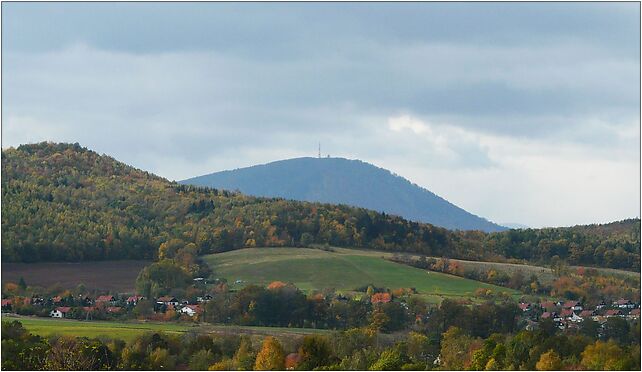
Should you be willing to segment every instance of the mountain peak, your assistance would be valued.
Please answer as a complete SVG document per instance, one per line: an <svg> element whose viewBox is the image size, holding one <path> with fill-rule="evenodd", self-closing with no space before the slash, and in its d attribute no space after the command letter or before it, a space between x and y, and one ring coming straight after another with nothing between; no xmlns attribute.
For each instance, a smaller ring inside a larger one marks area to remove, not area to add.
<svg viewBox="0 0 642 372"><path fill-rule="evenodd" d="M468 230L499 231L505 228L468 212L425 189L387 170L357 159L349 159L338 157L300 157L237 169L218 172L185 180L180 183L239 191L251 195L317 202L343 204L365 208L396 215L418 222L424 222L451 229Z"/></svg>

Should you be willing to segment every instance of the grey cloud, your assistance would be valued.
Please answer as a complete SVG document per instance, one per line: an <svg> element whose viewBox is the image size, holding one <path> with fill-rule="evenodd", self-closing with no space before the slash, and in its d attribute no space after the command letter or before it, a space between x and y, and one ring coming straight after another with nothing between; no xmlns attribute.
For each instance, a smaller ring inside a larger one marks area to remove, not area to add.
<svg viewBox="0 0 642 372"><path fill-rule="evenodd" d="M3 146L47 139L80 143L171 179L175 179L292 156L314 155L318 140L331 155L352 157L409 170L411 180L422 179L424 173L448 173L455 179L485 172L509 172L501 178L522 177L493 156L493 149L480 145L480 136L494 136L508 142L530 140L562 147L577 147L607 162L637 158L639 134L630 128L639 126L639 3L513 4L432 3L420 4L358 4L104 3L3 3ZM386 120L404 114L435 124L434 130L448 142L441 149L427 138L407 133L390 133ZM515 217L489 216L499 220L514 220L537 226L545 213L538 211L532 221ZM489 196L496 189L491 179L477 178ZM468 195L448 186L454 195ZM497 200L507 196L498 191ZM458 130L470 137L458 137Z"/></svg>

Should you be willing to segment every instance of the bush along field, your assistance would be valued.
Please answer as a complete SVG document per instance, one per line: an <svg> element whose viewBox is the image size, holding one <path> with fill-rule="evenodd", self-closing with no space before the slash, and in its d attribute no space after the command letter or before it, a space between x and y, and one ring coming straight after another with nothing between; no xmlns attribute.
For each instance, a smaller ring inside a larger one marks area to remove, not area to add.
<svg viewBox="0 0 642 372"><path fill-rule="evenodd" d="M42 337L16 320L2 322L2 370L10 370L283 370L287 369L316 370L563 370L640 370L640 342L639 323L631 324L619 318L608 318L601 334L593 323L584 323L574 332L562 332L551 319L544 320L535 328L520 329L514 305L487 304L467 306L446 299L440 306L434 309L425 324L417 324L409 332L385 334L390 320L384 308L385 302L377 303L366 325L332 333L297 336L253 336L228 333L177 332L152 330L122 339L118 333L96 338L59 334Z"/></svg>

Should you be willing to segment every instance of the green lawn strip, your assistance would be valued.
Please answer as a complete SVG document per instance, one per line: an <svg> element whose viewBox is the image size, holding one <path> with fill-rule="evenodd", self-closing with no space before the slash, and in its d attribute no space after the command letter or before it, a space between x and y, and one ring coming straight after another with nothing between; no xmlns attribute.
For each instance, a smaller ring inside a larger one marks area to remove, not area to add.
<svg viewBox="0 0 642 372"><path fill-rule="evenodd" d="M128 341L143 333L150 332L182 333L191 332L249 334L272 335L293 335L322 334L332 332L331 330L276 327L242 326L226 325L213 325L205 323L193 324L159 323L146 322L92 321L87 321L10 316L3 316L1 320L6 321L18 320L32 333L43 336L48 336L54 334L69 335L83 337L96 337L103 336L122 339Z"/></svg>

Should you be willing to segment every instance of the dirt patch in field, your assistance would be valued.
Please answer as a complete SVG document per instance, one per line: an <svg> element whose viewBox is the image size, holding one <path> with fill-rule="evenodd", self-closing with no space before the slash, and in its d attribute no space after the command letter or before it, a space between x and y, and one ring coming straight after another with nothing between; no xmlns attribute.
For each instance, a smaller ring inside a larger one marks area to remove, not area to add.
<svg viewBox="0 0 642 372"><path fill-rule="evenodd" d="M139 260L123 260L121 261L106 261L74 263L2 263L1 277L4 284L9 281L17 283L22 276L28 285L34 286L49 287L58 284L64 288L74 288L81 283L88 289L97 289L121 292L133 292L137 275L144 266L148 265L151 261Z"/></svg>

